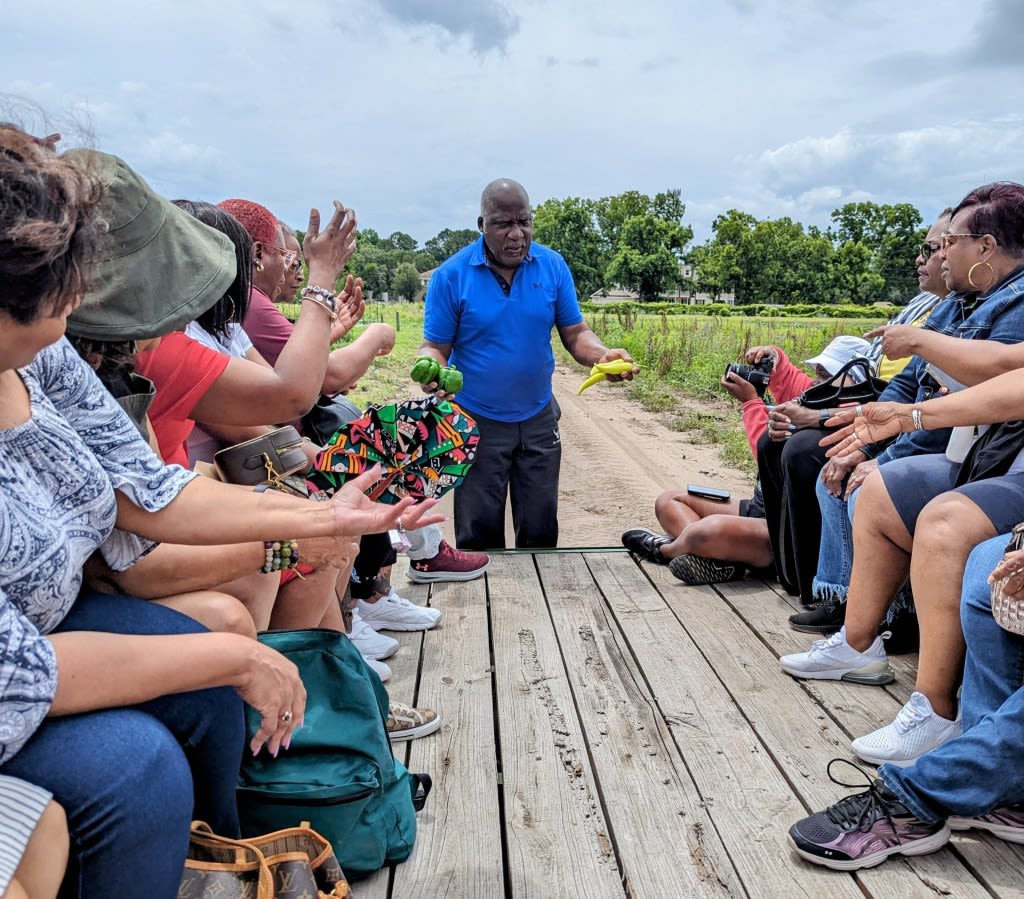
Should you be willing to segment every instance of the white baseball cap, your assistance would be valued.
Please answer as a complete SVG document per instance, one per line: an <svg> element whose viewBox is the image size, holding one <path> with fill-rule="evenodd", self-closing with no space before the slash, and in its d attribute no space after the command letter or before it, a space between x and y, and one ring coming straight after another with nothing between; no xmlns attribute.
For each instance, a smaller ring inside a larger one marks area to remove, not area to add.
<svg viewBox="0 0 1024 899"><path fill-rule="evenodd" d="M870 344L867 340L849 335L840 335L833 339L818 355L805 360L805 364L812 367L820 366L832 376L846 364L857 357L866 357ZM850 373L854 380L861 380L860 371L855 371Z"/></svg>

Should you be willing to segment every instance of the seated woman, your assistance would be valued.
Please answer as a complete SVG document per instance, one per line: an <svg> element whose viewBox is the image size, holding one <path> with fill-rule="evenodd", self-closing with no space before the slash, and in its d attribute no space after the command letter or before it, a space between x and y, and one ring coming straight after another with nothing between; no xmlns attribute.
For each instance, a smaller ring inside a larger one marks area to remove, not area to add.
<svg viewBox="0 0 1024 899"><path fill-rule="evenodd" d="M296 255L292 263L301 262L301 250L295 237L288 235L271 211L253 201L235 198L222 201L219 206L237 218L249 233L254 257L263 260L262 269L257 265L243 326L254 347L272 365L292 338L293 326L273 302L284 292L284 299L291 299L301 282L296 269L288 268L281 277L276 268L277 254L265 248L279 246ZM483 575L490 563L486 553L459 550L449 545L438 528L429 528L422 532L409 531L410 547L406 550L410 563L407 577L418 584L473 580ZM357 340L335 348L329 354L321 393L330 398L346 390L364 374L376 356L387 354L393 345L394 333L387 324L369 324ZM410 621L415 625L417 616L395 592L385 587L385 600L362 610L375 627L405 630ZM356 588L362 601L372 597L366 586L373 578L363 573ZM361 633L368 632L367 647L376 642L361 620L357 625ZM308 285L322 284L310 270Z"/></svg>
<svg viewBox="0 0 1024 899"><path fill-rule="evenodd" d="M876 866L892 855L922 855L946 845L952 830L978 830L1013 843L1024 844L1024 769L1019 760L1024 739L1024 638L998 627L992 616L990 581L1011 576L1003 591L1018 602L1024 602L1024 551L1000 558L1008 538L1004 535L979 544L970 555L964 574L960 615L967 648L961 700L963 732L904 767L884 764L866 789L794 824L789 831L790 842L799 856L815 864L846 871Z"/></svg>
<svg viewBox="0 0 1024 899"><path fill-rule="evenodd" d="M920 631L919 667L915 692L892 724L853 742L854 751L868 762L905 764L961 731L955 700L965 650L958 615L963 568L972 548L1024 519L1024 437L1007 454L1002 476L968 480L967 470L940 453L893 460L870 475L862 487L853 524L855 552L844 628L828 639L816 642L809 652L784 656L779 663L792 676L884 684L894 679L878 631L889 603L909 574L913 587ZM948 234L943 235L941 251L950 288L984 290L978 301L993 304L993 316L1002 308L1022 308L1024 293L1024 186L1002 183L975 190L955 209ZM981 424L1024 415L1018 396L997 409L988 404L988 397L1004 397L1006 380L1019 385L1021 372L1011 372L964 391L918 404L875 403L862 408L865 416L822 442L837 444L829 452L835 456L899 432L918 432L960 424ZM966 358L984 354L981 343L962 341ZM832 420L838 424L855 413L843 412ZM1005 354L1022 352L1019 348L1004 347Z"/></svg>
<svg viewBox="0 0 1024 899"><path fill-rule="evenodd" d="M817 566L812 583L813 609L789 616L790 626L799 631L828 635L838 630L843 622L853 551L851 526L855 493L869 473L879 466L905 454L916 454L921 449L908 438L886 447L882 452L870 452L863 447L844 456L831 458L822 467L815 489L821 516L821 534ZM941 234L948 229L952 209L946 208L929 230L914 262L922 293L935 299L944 298L950 293L942 274L940 247ZM909 366L908 374L901 377L901 383L913 377L918 383L912 388L920 395L935 388L921 358L914 353L902 353L895 349L893 335L906 331L920 331L931 312L931 308L913 324L887 325L868 334L875 334L880 355L887 353L894 359L902 359L905 366L888 376L893 377Z"/></svg>
<svg viewBox="0 0 1024 899"><path fill-rule="evenodd" d="M638 559L668 565L675 576L690 585L717 583L741 578L750 570L773 568L773 558L760 487L756 484L753 497L748 500L722 502L693 495L680 488L664 491L655 500L655 514L665 533L659 534L643 528L630 529L622 534L623 545ZM793 400L819 380L829 377L856 356L865 354L869 347L868 341L850 336L838 336L816 356L804 362L815 370L816 378L811 377L792 363L780 347L760 346L749 348L744 356L751 365L770 357L772 365L768 388L777 404ZM730 370L721 380L722 386L741 403L743 424L753 456L756 461L758 442L768 429L769 408L751 383Z"/></svg>
<svg viewBox="0 0 1024 899"><path fill-rule="evenodd" d="M109 539L114 527L147 540L195 544L258 541L366 533L439 521L430 504L374 505L363 493L379 475L375 469L323 503L233 487L160 462L94 373L63 337L67 317L81 301L98 241L142 248L167 228L184 252L161 258L161 272L187 286L160 318L177 326L194 317L214 280L234 270L229 244L210 266L197 269L187 247L212 238L168 217L147 187L120 160L99 154L59 155L16 128L0 125L0 479L0 524L5 550L0 556L0 616L3 620L0 771L47 789L66 811L71 838L69 889L83 897L130 896L144 883L148 897L171 899L177 895L191 819L202 818L221 834L238 834L235 786L244 739L242 700L258 710L262 722L248 745L251 752L286 750L305 710L305 692L293 664L257 642L237 635L205 632L196 622L171 610L129 598L81 592L83 562L102 545L113 568L124 567L138 552L137 546ZM104 310L108 321L131 317L136 306L130 294ZM118 201L102 221L96 211L103 190ZM290 567L296 559L272 554L265 569ZM116 269L94 274L112 279Z"/></svg>

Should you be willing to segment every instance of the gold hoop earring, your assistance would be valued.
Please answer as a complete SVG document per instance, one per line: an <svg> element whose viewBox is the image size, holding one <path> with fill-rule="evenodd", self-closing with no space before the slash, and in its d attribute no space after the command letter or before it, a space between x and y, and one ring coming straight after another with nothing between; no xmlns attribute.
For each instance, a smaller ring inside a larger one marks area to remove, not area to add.
<svg viewBox="0 0 1024 899"><path fill-rule="evenodd" d="M261 261L257 260L255 264L255 270L257 273L261 273L264 271L264 267Z"/></svg>
<svg viewBox="0 0 1024 899"><path fill-rule="evenodd" d="M995 273L990 263L986 261L979 261L970 267L967 278L970 286L976 290L981 291L988 289L995 280ZM973 273L977 267L984 265L988 268L990 275L990 280L984 288L974 282Z"/></svg>

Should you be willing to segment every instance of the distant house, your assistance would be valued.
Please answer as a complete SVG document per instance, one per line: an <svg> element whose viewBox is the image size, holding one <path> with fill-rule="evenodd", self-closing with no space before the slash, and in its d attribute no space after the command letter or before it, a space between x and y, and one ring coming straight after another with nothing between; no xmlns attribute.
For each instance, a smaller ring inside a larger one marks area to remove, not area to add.
<svg viewBox="0 0 1024 899"><path fill-rule="evenodd" d="M706 305L718 303L735 305L736 300L734 292L726 291L716 296L704 291L693 292L677 288L673 293L659 295L658 302L672 302L688 305ZM594 304L607 304L628 301L639 302L639 295L634 291L618 286L599 289L588 298ZM700 280L691 266L683 264L680 268L681 277L691 283Z"/></svg>
<svg viewBox="0 0 1024 899"><path fill-rule="evenodd" d="M425 292L433 275L437 271L436 267L420 273L419 278L421 290Z"/></svg>

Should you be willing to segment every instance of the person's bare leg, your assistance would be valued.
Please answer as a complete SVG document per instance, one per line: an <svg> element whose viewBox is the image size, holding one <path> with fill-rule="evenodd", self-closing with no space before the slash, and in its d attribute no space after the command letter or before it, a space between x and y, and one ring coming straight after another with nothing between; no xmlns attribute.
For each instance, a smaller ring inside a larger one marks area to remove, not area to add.
<svg viewBox="0 0 1024 899"><path fill-rule="evenodd" d="M744 563L755 568L767 567L773 564L767 523L764 519L750 518L727 514L713 514L700 520L687 527L673 545L681 547L681 553L688 553L719 560Z"/></svg>
<svg viewBox="0 0 1024 899"><path fill-rule="evenodd" d="M64 810L57 802L50 800L27 844L13 881L2 899L20 899L24 897L34 899L52 899L57 896L66 868L69 851L69 835Z"/></svg>
<svg viewBox="0 0 1024 899"><path fill-rule="evenodd" d="M270 630L280 630L317 627L329 604L336 601L334 589L338 578L338 569L332 566L322 566L301 578L294 578L280 588L270 618Z"/></svg>
<svg viewBox="0 0 1024 899"><path fill-rule="evenodd" d="M878 629L893 598L909 574L912 540L886 489L878 470L869 475L860 489L853 521L854 558L850 581L845 619L847 643L856 651L865 652L876 639Z"/></svg>
<svg viewBox="0 0 1024 899"><path fill-rule="evenodd" d="M995 528L977 505L961 493L945 493L933 500L922 510L916 530L911 565L911 578L920 633L920 644L916 689L928 698L936 714L952 721L956 716L956 693L961 679L966 649L960 618L960 603L964 570L970 553L976 545L996 535Z"/></svg>
<svg viewBox="0 0 1024 899"><path fill-rule="evenodd" d="M280 572L265 573L257 571L218 585L216 589L236 597L250 613L257 631L268 630L272 611L276 601L280 584Z"/></svg>
<svg viewBox="0 0 1024 899"><path fill-rule="evenodd" d="M209 590L179 594L150 601L173 609L197 621L210 631L237 634L255 639L257 631L251 614L242 602L235 597L223 592Z"/></svg>
<svg viewBox="0 0 1024 899"><path fill-rule="evenodd" d="M672 538L672 542L660 547L660 552L669 560L692 550L684 549L681 539L687 528L709 515L720 514L739 515L739 502L734 500L724 503L711 501L703 498L691 496L684 489L666 490L655 500L655 514L664 532Z"/></svg>

